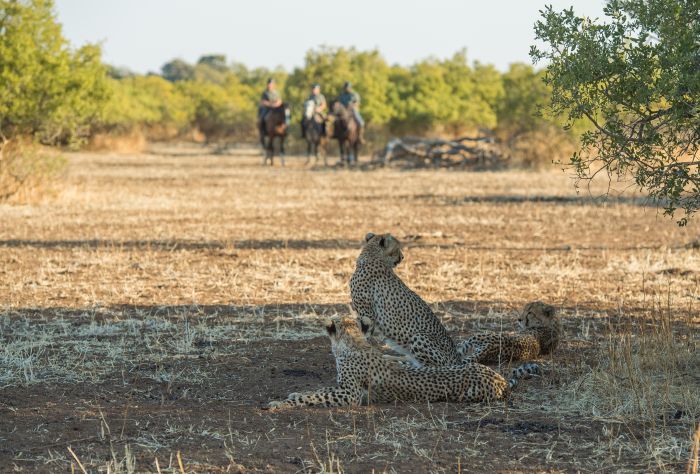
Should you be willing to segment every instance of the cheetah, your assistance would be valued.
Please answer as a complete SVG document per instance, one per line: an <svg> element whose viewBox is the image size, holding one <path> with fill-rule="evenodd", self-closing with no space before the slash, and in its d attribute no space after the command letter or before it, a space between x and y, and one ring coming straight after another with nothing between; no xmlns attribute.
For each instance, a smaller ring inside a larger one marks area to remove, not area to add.
<svg viewBox="0 0 700 474"><path fill-rule="evenodd" d="M412 363L415 367L428 366L446 366L459 364L462 358L455 343L439 320L425 301L403 283L393 270L403 259L400 242L390 234L376 235L368 232L350 282L352 309L357 312L360 319L366 317L375 323L378 333L382 334L386 344Z"/></svg>
<svg viewBox="0 0 700 474"><path fill-rule="evenodd" d="M270 401L268 408L273 409L288 408L298 406L321 406L328 407L355 406L386 402L426 402L449 401L470 403L495 401L507 398L521 377L540 374L539 366L529 363L515 369L510 381L489 367L476 363L468 363L456 366L430 367L407 367L399 363L385 359L380 351L373 347L364 336L372 323L366 317L360 321L352 317L345 317L339 320L328 320L326 326L337 367L337 386L322 388L315 391L292 393L283 401Z"/></svg>
<svg viewBox="0 0 700 474"><path fill-rule="evenodd" d="M519 333L492 333L478 334L459 344L458 349L465 357L464 361L483 363L505 363L513 361L532 359L545 354L551 353L558 345L560 338L560 323L556 316L555 307L536 300L525 305L518 319Z"/></svg>

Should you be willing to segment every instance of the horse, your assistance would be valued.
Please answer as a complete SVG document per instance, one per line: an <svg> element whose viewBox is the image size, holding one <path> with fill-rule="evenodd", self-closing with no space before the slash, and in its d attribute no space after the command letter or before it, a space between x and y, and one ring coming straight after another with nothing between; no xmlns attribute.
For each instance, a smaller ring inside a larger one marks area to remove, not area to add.
<svg viewBox="0 0 700 474"><path fill-rule="evenodd" d="M314 101L309 100L304 103L304 115L302 120L304 128L304 137L307 142L307 159L305 164L309 164L313 152L315 158L314 165L318 164L319 154L319 148L321 148L321 152L323 156L324 166L328 166L326 153L323 146L325 141L323 133L325 118L320 114L316 112L316 105Z"/></svg>
<svg viewBox="0 0 700 474"><path fill-rule="evenodd" d="M284 147L288 128L287 122L287 118L289 114L288 105L284 104L274 108L270 108L263 119L262 130L260 137L261 144L265 152L262 164L266 165L269 158L271 167L273 165L274 145L275 138L279 138L280 148L280 157L282 166L285 166L285 151Z"/></svg>
<svg viewBox="0 0 700 474"><path fill-rule="evenodd" d="M359 138L359 125L351 109L345 107L339 102L334 102L332 106L333 115L335 119L333 125L333 137L338 140L340 155L340 163L351 166L357 163L358 158Z"/></svg>

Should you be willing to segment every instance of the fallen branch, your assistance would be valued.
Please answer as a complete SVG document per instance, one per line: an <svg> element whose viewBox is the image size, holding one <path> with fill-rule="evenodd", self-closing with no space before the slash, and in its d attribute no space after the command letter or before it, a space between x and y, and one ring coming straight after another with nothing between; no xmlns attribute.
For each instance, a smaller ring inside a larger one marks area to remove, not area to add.
<svg viewBox="0 0 700 474"><path fill-rule="evenodd" d="M411 137L397 138L389 141L382 152L378 153L374 159L385 166L417 167L457 167L496 168L503 166L507 158L495 144L493 138L488 137L460 137L452 140Z"/></svg>

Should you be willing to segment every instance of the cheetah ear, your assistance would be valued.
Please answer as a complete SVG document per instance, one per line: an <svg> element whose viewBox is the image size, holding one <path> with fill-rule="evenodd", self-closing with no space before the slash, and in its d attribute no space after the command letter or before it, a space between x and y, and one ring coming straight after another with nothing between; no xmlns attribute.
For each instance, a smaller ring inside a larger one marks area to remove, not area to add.
<svg viewBox="0 0 700 474"><path fill-rule="evenodd" d="M365 237L365 241L367 242L372 239L375 235L374 233L370 232L368 233L367 233Z"/></svg>
<svg viewBox="0 0 700 474"><path fill-rule="evenodd" d="M366 317L362 317L360 320L360 325L362 333L365 334L368 332L371 327L371 321L370 319Z"/></svg>
<svg viewBox="0 0 700 474"><path fill-rule="evenodd" d="M330 319L327 319L325 323L325 327L327 332L329 336L333 336L337 333L337 329L334 321Z"/></svg>

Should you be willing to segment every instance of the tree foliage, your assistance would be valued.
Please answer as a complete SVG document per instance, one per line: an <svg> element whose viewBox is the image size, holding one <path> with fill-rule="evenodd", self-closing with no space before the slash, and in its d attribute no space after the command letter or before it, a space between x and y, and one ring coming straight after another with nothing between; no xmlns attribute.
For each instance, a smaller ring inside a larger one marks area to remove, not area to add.
<svg viewBox="0 0 700 474"><path fill-rule="evenodd" d="M162 77L169 81L173 82L189 80L193 80L195 77L195 67L180 59L175 59L168 62L162 66L161 71Z"/></svg>
<svg viewBox="0 0 700 474"><path fill-rule="evenodd" d="M89 131L89 125L99 114L108 97L109 90L107 85L106 68L101 62L101 52L98 46L88 44L76 50L71 49L61 33L61 26L56 21L53 11L53 3L49 0L0 0L0 133L7 138L23 135L34 135L46 143L67 142L81 137Z"/></svg>
<svg viewBox="0 0 700 474"><path fill-rule="evenodd" d="M368 122L380 125L387 123L391 115L390 105L386 100L386 96L389 85L389 68L385 61L376 50L364 52L354 49L322 47L306 54L304 67L295 69L286 82L285 92L291 102L297 104L302 104L310 92L311 85L317 82L321 84L322 91L329 101L334 99L341 94L344 82L349 81L353 84L354 89L361 95L362 103L362 112Z"/></svg>
<svg viewBox="0 0 700 474"><path fill-rule="evenodd" d="M181 130L185 129L191 121L194 111L194 105L181 91L181 86L170 82L158 76L142 76L138 75L117 80L110 80L111 98L104 108L100 121L102 127L111 130L124 131L132 128L135 124L139 126L161 126Z"/></svg>
<svg viewBox="0 0 700 474"><path fill-rule="evenodd" d="M593 125L581 138L582 150L571 158L571 163L580 179L590 179L602 170L610 175L631 175L639 187L645 190L671 214L680 209L686 214L677 221L683 226L700 205L700 174L698 156L700 139L700 0L608 0L604 10L606 21L600 22L577 16L571 8L558 12L549 7L542 11L542 18L535 25L536 35L545 45L531 48L533 60L549 62L543 81L551 90L551 111L566 117L568 126L584 117Z"/></svg>
<svg viewBox="0 0 700 474"><path fill-rule="evenodd" d="M229 137L252 138L255 134L257 105L268 78L274 77L283 98L291 107L296 124L312 83L319 82L326 97L331 101L340 94L344 81L350 81L362 98L361 110L371 130L384 134L436 134L453 135L478 129L497 129L510 136L521 128L529 132L540 130L542 125L554 123L552 118L535 116L538 108L550 98L551 90L540 82L539 73L528 66L516 65L504 75L489 65L469 62L463 50L446 59L429 58L409 66L389 65L378 50L363 51L352 48L320 47L307 52L303 65L289 73L283 69L249 68L220 54L202 55L194 64L178 58L164 64L160 74L142 75L100 63L100 48L91 44L72 50L62 36L50 0L0 0L0 132L7 136L26 134L37 136L47 143L66 142L89 133L137 135L142 132L149 138L167 138L198 131L210 139Z"/></svg>

